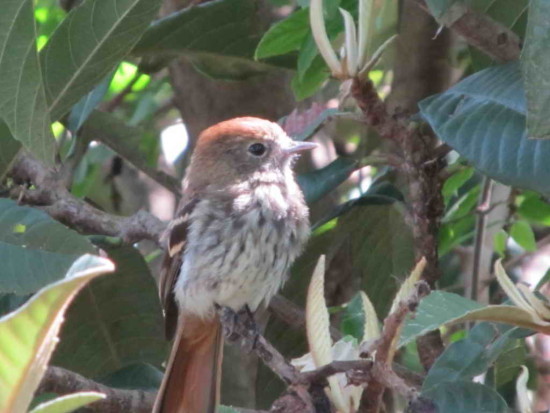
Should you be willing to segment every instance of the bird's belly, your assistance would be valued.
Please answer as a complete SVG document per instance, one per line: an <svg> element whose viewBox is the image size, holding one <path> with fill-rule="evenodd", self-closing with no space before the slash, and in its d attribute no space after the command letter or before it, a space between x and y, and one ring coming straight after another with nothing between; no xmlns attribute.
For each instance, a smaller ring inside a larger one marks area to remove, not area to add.
<svg viewBox="0 0 550 413"><path fill-rule="evenodd" d="M268 301L280 288L285 281L288 268L300 249L296 244L295 225L284 225L266 220L259 228L257 222L251 221L254 225L243 225L237 232L226 225L217 226L218 230L202 234L202 243L193 243L196 247L187 251L184 257L184 263L176 287L176 298L182 311L207 316L214 311L215 305L226 306L238 311L246 305L253 311L264 301Z"/></svg>

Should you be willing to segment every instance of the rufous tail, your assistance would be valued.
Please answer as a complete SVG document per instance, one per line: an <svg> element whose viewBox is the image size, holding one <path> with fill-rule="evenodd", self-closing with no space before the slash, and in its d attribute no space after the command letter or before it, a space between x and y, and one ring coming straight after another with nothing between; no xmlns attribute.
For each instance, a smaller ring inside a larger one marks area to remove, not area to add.
<svg viewBox="0 0 550 413"><path fill-rule="evenodd" d="M177 333L164 377L155 402L153 413L215 413L219 399L223 342L221 327L218 317L205 319L186 314L180 317Z"/></svg>

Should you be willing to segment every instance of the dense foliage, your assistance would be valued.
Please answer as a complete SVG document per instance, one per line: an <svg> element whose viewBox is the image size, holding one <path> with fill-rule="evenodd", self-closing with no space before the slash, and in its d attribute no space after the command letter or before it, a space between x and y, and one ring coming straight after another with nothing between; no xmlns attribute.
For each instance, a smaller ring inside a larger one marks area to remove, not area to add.
<svg viewBox="0 0 550 413"><path fill-rule="evenodd" d="M163 336L162 317L155 281L163 246L162 232L179 196L179 182L196 135L186 137L184 125L194 122L180 115L178 99L191 107L178 82L179 58L219 88L269 81L279 75L279 87L292 89L294 111L276 120L296 139L315 139L323 145L322 155L300 162L298 180L312 211L312 237L283 292L294 315L275 309L265 323L265 336L286 358L296 358L313 349L301 320L311 276L320 255L326 255L325 296L333 325L337 330L334 358L344 351L358 359L360 342L374 341L381 332L371 326L387 318L414 287L393 298L422 257L428 259L425 273L415 274L435 290L414 305L390 346L396 372L414 392L414 397L391 384L386 411L405 411L474 412L538 411L550 408L548 351L550 328L548 271L550 207L545 198L550 195L550 91L547 79L550 68L550 8L545 0L431 0L373 0L365 52L370 58L392 35L400 33L399 16L406 6L423 8L436 19L426 41L413 52L432 47L430 39L451 35L443 50L447 81L439 93L417 97L412 109L395 102L396 90L411 86L397 80L404 61L396 39L367 74L334 77L319 52L312 30L308 0L212 0L170 12L178 2L156 0L3 0L0 16L0 289L0 399L0 411L20 412L56 396L50 393L34 394L48 362L110 387L154 392L160 383L168 346ZM232 347L223 379L223 404L267 409L287 387L269 370ZM364 17L359 0L324 0L323 19L328 37L338 48L349 40L350 21ZM100 393L84 393L40 406L33 411L67 412L103 398ZM438 355L430 362L423 358L430 345L418 337L437 330L444 346L430 348ZM93 279L111 268L106 260L84 254L107 256L116 266L113 273ZM465 24L474 14L481 23L477 28ZM493 33L502 43L478 40ZM225 95L205 90L211 102ZM513 40L524 46L521 52L508 45Z"/></svg>

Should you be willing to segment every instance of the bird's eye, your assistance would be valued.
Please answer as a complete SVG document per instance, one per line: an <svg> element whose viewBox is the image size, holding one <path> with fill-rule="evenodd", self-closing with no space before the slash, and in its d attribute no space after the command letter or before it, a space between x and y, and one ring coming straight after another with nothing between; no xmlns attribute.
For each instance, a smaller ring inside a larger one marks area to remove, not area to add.
<svg viewBox="0 0 550 413"><path fill-rule="evenodd" d="M248 152L255 156L262 156L266 151L266 147L264 144L260 143L254 143L248 147Z"/></svg>

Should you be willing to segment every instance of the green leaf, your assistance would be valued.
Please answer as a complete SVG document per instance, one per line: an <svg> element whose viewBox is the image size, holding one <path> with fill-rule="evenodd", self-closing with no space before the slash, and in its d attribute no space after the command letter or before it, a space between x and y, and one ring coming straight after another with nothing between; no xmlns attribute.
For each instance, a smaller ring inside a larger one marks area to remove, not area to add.
<svg viewBox="0 0 550 413"><path fill-rule="evenodd" d="M13 292L21 295L34 292L45 285L61 278L77 258L83 254L93 252L94 248L84 237L54 220L45 213L35 208L18 206L14 201L6 199L0 199L0 261L4 262L0 284L0 292Z"/></svg>
<svg viewBox="0 0 550 413"><path fill-rule="evenodd" d="M442 189L442 194L444 198L446 206L449 202L451 197L457 195L459 189L470 180L470 179L474 174L474 168L461 168L449 177L445 182Z"/></svg>
<svg viewBox="0 0 550 413"><path fill-rule="evenodd" d="M550 110L550 92L547 87L541 87L547 83L547 74L550 70L550 56L547 51L550 40L550 2L543 0L531 0L529 4L529 10L527 31L521 57L522 69L527 101L527 125L529 137L546 139L550 138L550 118L548 114Z"/></svg>
<svg viewBox="0 0 550 413"><path fill-rule="evenodd" d="M158 369L147 363L135 363L121 369L110 374L98 380L109 387L128 389L138 389L148 391L153 391L159 388L164 374Z"/></svg>
<svg viewBox="0 0 550 413"><path fill-rule="evenodd" d="M0 117L8 126L13 137L24 145L34 156L48 164L53 164L56 147L50 127L50 117L48 112L41 73L35 45L36 38L32 0L4 0L2 4L2 11L0 17Z"/></svg>
<svg viewBox="0 0 550 413"><path fill-rule="evenodd" d="M32 409L30 413L68 413L81 408L99 400L107 398L105 394L96 392L78 392L80 393L75 393L56 398L50 401L42 403Z"/></svg>
<svg viewBox="0 0 550 413"><path fill-rule="evenodd" d="M504 257L506 253L508 237L508 233L505 230L501 229L499 231L494 234L493 245L494 251L500 255L500 257Z"/></svg>
<svg viewBox="0 0 550 413"><path fill-rule="evenodd" d="M525 364L527 353L525 346L525 341L520 339L516 339L510 341L503 350L496 361L494 367L495 386L498 388L505 384L514 380L520 371L521 365Z"/></svg>
<svg viewBox="0 0 550 413"><path fill-rule="evenodd" d="M104 80L85 96L76 104L75 104L70 113L67 127L71 132L75 133L79 130L95 108L101 102L108 91L110 84L115 72L114 71L106 76Z"/></svg>
<svg viewBox="0 0 550 413"><path fill-rule="evenodd" d="M91 256L85 256L80 258L70 270L66 278L42 289L22 307L16 311L0 319L0 411L7 412L21 412L26 411L45 370L46 366L57 343L57 336L63 320L63 315L69 304L81 288L88 282L103 273L114 270L112 263L102 258Z"/></svg>
<svg viewBox="0 0 550 413"><path fill-rule="evenodd" d="M523 195L518 196L519 204L516 212L523 218L545 226L550 226L550 204L542 199L540 195L530 191L526 191Z"/></svg>
<svg viewBox="0 0 550 413"><path fill-rule="evenodd" d="M15 159L21 148L21 143L14 139L6 123L0 120L0 181L2 181L7 173L10 169Z"/></svg>
<svg viewBox="0 0 550 413"><path fill-rule="evenodd" d="M328 165L324 167L308 173L297 176L298 183L301 188L308 203L312 203L320 199L339 185L346 180L355 169L357 164L355 160L343 157L339 157Z"/></svg>
<svg viewBox="0 0 550 413"><path fill-rule="evenodd" d="M150 60L146 63L147 70L154 71L163 67L174 57L184 55L190 58L194 66L200 71L212 77L241 79L251 75L265 72L270 66L253 60L254 52L262 34L261 27L258 23L258 4L253 0L215 0L176 12L153 23L133 50L134 55L145 57ZM275 62L289 68L287 60Z"/></svg>
<svg viewBox="0 0 550 413"><path fill-rule="evenodd" d="M399 280L407 276L414 266L414 258L412 234L404 218L402 205L398 202L385 205L364 205L358 204L345 214L340 217L334 237L334 244L348 251L351 266L354 276L360 280L360 287L368 296L371 300L379 317L384 317L391 306L391 301L399 286Z"/></svg>
<svg viewBox="0 0 550 413"><path fill-rule="evenodd" d="M508 409L506 403L498 393L489 387L478 383L474 383L463 381L445 382L433 387L422 395L434 401L438 408L438 412L453 413L476 412L507 413Z"/></svg>
<svg viewBox="0 0 550 413"><path fill-rule="evenodd" d="M94 110L82 127L80 134L81 139L97 140L103 143L135 167L143 172L152 179L175 193L179 193L180 188L180 184L178 180L163 172L155 169L147 163L146 156L140 149L143 132L141 129L127 125L116 117L108 113Z"/></svg>
<svg viewBox="0 0 550 413"><path fill-rule="evenodd" d="M422 115L429 123L440 138L452 147L479 170L490 177L508 185L532 189L543 194L550 194L550 164L544 161L550 157L550 142L527 139L525 128L525 102L519 66L516 62L505 65L489 68L470 76L445 92L423 100L420 105Z"/></svg>
<svg viewBox="0 0 550 413"><path fill-rule="evenodd" d="M453 382L461 380L468 381L485 372L495 361L506 348L508 344L516 340L513 335L517 329L507 327L500 329L491 323L484 322L475 326L469 333L465 339L450 344L434 363L424 381L422 388L424 392L444 382Z"/></svg>
<svg viewBox="0 0 550 413"><path fill-rule="evenodd" d="M166 355L167 345L164 339L162 314L154 280L141 254L131 246L120 248L105 248L116 266L116 271L112 276L97 280L84 289L66 315L66 320L61 336L61 341L54 356L54 363L58 365L92 378L101 377L135 363L144 362L159 367Z"/></svg>
<svg viewBox="0 0 550 413"><path fill-rule="evenodd" d="M522 308L510 305L495 305L483 306L476 302L452 293L441 291L435 291L421 301L414 318L409 318L403 328L399 343L400 347L406 344L417 337L436 329L443 325L467 321L488 321L508 324L524 328L533 329L548 334L550 333L550 325L546 323L541 323L539 319L535 319L531 313Z"/></svg>
<svg viewBox="0 0 550 413"><path fill-rule="evenodd" d="M41 63L48 105L52 119L57 120L90 91L107 75L132 48L157 14L160 6L160 0L85 0L82 4L74 8L59 26L40 53Z"/></svg>
<svg viewBox="0 0 550 413"><path fill-rule="evenodd" d="M346 306L342 316L340 327L340 329L344 335L348 335L352 336L361 342L364 334L365 318L365 313L363 307L361 296L358 292Z"/></svg>
<svg viewBox="0 0 550 413"><path fill-rule="evenodd" d="M532 229L530 225L525 221L520 220L515 222L510 229L510 235L521 247L527 251L532 252L536 251L537 247L535 237Z"/></svg>
<svg viewBox="0 0 550 413"><path fill-rule="evenodd" d="M299 74L295 73L291 81L291 87L295 96L298 101L303 100L315 94L327 79L329 78L330 74L323 60L320 56L317 56L307 70L302 78L300 78Z"/></svg>
<svg viewBox="0 0 550 413"><path fill-rule="evenodd" d="M260 59L283 54L300 49L302 43L309 32L309 9L302 9L293 13L286 18L276 23L265 33L257 47L255 53L255 58Z"/></svg>

